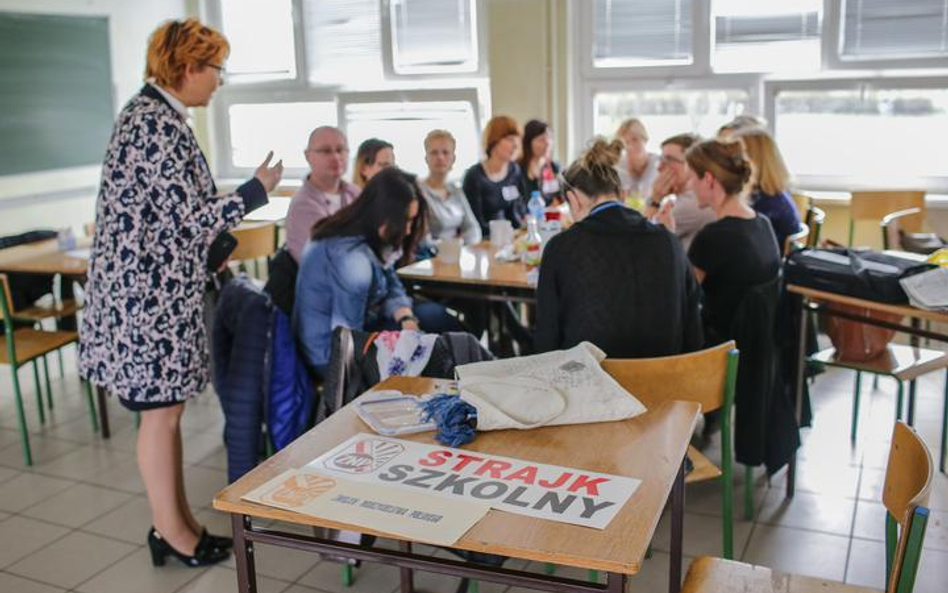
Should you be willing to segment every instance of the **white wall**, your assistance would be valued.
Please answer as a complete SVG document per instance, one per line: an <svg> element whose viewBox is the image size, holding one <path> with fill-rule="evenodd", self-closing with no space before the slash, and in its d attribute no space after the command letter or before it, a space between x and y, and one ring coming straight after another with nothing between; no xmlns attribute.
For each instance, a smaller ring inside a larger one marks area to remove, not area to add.
<svg viewBox="0 0 948 593"><path fill-rule="evenodd" d="M114 101L116 110L120 109L142 84L147 40L153 29L163 20L183 17L194 3L186 0L0 0L0 11L28 13L107 16L109 20ZM0 201L0 235L16 233L35 228L80 227L94 218L95 191L74 192L62 191L63 179L53 174L19 176L14 180L7 179ZM57 193L43 195L51 190Z"/></svg>

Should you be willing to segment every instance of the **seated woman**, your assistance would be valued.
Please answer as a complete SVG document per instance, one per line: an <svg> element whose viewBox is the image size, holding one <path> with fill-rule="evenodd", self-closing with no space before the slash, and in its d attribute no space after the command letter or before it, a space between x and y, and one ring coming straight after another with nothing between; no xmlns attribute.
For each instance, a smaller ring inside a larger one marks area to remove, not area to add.
<svg viewBox="0 0 948 593"><path fill-rule="evenodd" d="M462 185L463 190L481 227L482 235L487 236L489 232L489 220L507 219L518 229L521 225L525 212L526 200L521 193L522 176L520 168L515 160L519 149L522 134L516 120L506 116L495 116L488 123L484 132L484 147L486 158L470 167L465 174Z"/></svg>
<svg viewBox="0 0 948 593"><path fill-rule="evenodd" d="M616 132L615 137L623 142L625 146L625 155L616 166L622 185L623 197L629 199L634 203L646 202L653 197L652 187L659 174L659 166L661 162L661 155L649 152L647 148L649 136L645 127L641 120L637 118L629 118L622 122Z"/></svg>
<svg viewBox="0 0 948 593"><path fill-rule="evenodd" d="M788 190L790 176L779 150L774 140L765 130L758 128L747 128L733 134L733 138L741 143L747 156L754 165L754 172L752 176L753 190L750 196L750 203L755 211L766 216L770 221L777 239L778 246L782 251L787 237L797 232L800 226L800 214Z"/></svg>
<svg viewBox="0 0 948 593"><path fill-rule="evenodd" d="M466 196L456 184L447 180L447 176L456 160L456 140L450 132L436 129L429 132L424 141L425 151L425 160L428 167L428 178L419 181L419 187L428 207L428 220L430 232L434 239L452 238L461 237L466 245L479 243L482 239L481 228L472 211Z"/></svg>
<svg viewBox="0 0 948 593"><path fill-rule="evenodd" d="M597 139L583 155L569 167L563 176L563 184L575 224L549 241L543 254L537 291L537 321L536 344L538 352L569 348L587 339L611 357L628 358L672 355L701 349L703 342L699 305L700 292L692 269L677 238L662 226L650 222L635 210L626 207L618 201L621 190L619 175L615 168L623 148L622 142Z"/></svg>
<svg viewBox="0 0 948 593"><path fill-rule="evenodd" d="M395 166L395 158L392 143L376 138L369 138L361 143L354 160L353 173L353 183L362 189L370 179L381 170Z"/></svg>
<svg viewBox="0 0 948 593"><path fill-rule="evenodd" d="M563 202L563 193L557 178L560 171L560 165L552 159L553 140L552 131L547 123L539 120L529 120L524 128L523 145L522 155L519 162L523 177L523 197L528 200L534 191L539 191L547 205L557 205Z"/></svg>
<svg viewBox="0 0 948 593"><path fill-rule="evenodd" d="M462 326L439 304L427 302L413 305L395 271L396 265L408 263L404 255L413 253L418 241L425 233L427 209L413 177L394 167L378 173L365 187L358 200L315 225L311 241L304 250L297 279L293 319L294 330L307 362L322 377L329 362L332 330L339 326L368 331L404 329L437 333L460 330Z"/></svg>
<svg viewBox="0 0 948 593"><path fill-rule="evenodd" d="M710 345L729 339L735 314L746 294L755 287L772 280L779 274L781 255L769 220L746 204L744 199L752 174L751 162L746 158L740 143L727 143L711 140L693 145L685 155L690 169L691 181L699 206L712 209L718 218L704 227L697 235L691 245L688 254L704 293L703 313L706 341Z"/></svg>

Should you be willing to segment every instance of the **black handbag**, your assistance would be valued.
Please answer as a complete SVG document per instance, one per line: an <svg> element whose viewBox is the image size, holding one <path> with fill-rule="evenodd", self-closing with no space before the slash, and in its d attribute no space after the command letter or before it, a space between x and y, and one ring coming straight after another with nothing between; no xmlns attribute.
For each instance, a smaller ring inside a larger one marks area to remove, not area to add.
<svg viewBox="0 0 948 593"><path fill-rule="evenodd" d="M788 256L785 266L786 283L883 303L898 304L907 303L908 299L899 282L902 277L930 269L935 265L870 250L854 250L843 248L817 249L808 248L794 252Z"/></svg>

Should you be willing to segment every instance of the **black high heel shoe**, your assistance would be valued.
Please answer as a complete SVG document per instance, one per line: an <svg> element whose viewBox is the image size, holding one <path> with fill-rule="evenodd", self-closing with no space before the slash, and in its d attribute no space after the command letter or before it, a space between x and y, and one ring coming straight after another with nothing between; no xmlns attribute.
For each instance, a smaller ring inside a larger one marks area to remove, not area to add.
<svg viewBox="0 0 948 593"><path fill-rule="evenodd" d="M176 558L188 567L196 567L212 565L227 559L231 554L229 549L225 549L214 545L206 531L202 533L193 555L189 556L181 553L175 549L152 527L149 532L147 539L153 565L157 567L164 565L167 557L171 556Z"/></svg>
<svg viewBox="0 0 948 593"><path fill-rule="evenodd" d="M217 536L209 533L206 528L202 528L201 537L209 539L214 546L221 549L233 549L233 538L222 536Z"/></svg>

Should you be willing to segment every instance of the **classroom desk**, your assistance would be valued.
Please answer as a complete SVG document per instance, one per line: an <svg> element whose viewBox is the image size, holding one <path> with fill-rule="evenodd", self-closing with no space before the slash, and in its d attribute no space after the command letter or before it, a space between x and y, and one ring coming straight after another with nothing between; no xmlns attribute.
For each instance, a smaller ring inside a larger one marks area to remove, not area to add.
<svg viewBox="0 0 948 593"><path fill-rule="evenodd" d="M484 241L475 245L462 247L459 264L446 264L436 257L406 266L396 271L409 290L440 297L460 297L494 301L536 303L535 286L528 282L526 267L521 262L502 262L494 258L497 248Z"/></svg>
<svg viewBox="0 0 948 593"><path fill-rule="evenodd" d="M795 400L797 421L801 421L803 400L802 393L806 361L807 325L807 316L802 313L808 310L823 314L877 326L905 333L911 336L913 345L917 345L918 338L926 338L948 343L948 334L921 328L920 320L925 320L948 324L948 313L924 310L910 305L899 305L883 303L795 285L788 284L787 289L789 293L801 296L798 335L797 369L795 375ZM837 307L841 305L855 306L873 311L898 314L910 320L910 324L896 323L854 315ZM786 493L787 497L793 497L795 486L795 457L791 460L788 470Z"/></svg>
<svg viewBox="0 0 948 593"><path fill-rule="evenodd" d="M700 407L692 402L666 401L636 418L615 422L481 433L466 449L638 478L643 482L604 531L492 510L453 546L461 549L609 572L606 585L559 577L413 554L410 540L324 518L306 516L241 500L241 496L290 468L300 467L359 432L370 431L355 414L352 402L214 497L213 508L231 514L239 591L245 593L256 591L253 542L343 556L401 567L401 592L412 592L413 569L551 591L624 592L627 577L638 573L666 502L672 499L672 537L669 590L674 593L680 589L684 495L684 458ZM253 520L273 519L294 524L360 532L400 540L399 551L346 543L253 526ZM398 389L408 393L427 393L437 388L438 380L396 377L382 382L373 389ZM405 436L409 440L434 444L432 432Z"/></svg>
<svg viewBox="0 0 948 593"><path fill-rule="evenodd" d="M84 237L78 239L75 250L61 251L55 238L17 246L0 250L0 272L7 273L18 273L44 275L61 275L74 278L84 278L88 265L88 257L77 257L70 251L88 250L93 242L91 238Z"/></svg>

